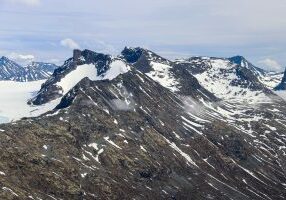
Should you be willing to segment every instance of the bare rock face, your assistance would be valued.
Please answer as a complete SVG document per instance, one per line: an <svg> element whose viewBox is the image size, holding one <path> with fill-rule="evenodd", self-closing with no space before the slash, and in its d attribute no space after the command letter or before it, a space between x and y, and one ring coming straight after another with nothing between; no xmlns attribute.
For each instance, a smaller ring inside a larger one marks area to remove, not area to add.
<svg viewBox="0 0 286 200"><path fill-rule="evenodd" d="M278 86L275 87L276 92L277 91L282 90L286 90L286 71L285 69L284 75L281 81Z"/></svg>
<svg viewBox="0 0 286 200"><path fill-rule="evenodd" d="M81 50L75 49L73 52L73 59L75 62L79 62L80 58L82 53Z"/></svg>
<svg viewBox="0 0 286 200"><path fill-rule="evenodd" d="M232 95L227 98L217 98L212 83L217 84L230 77L228 84L235 79L242 80L227 87L248 89L247 92L253 92L251 88L244 87L244 82L262 84L258 78L248 71L237 72L238 65L230 61L214 58L210 59L198 58L173 62L142 49L126 49L121 58L132 65L131 70L109 80L92 81L85 77L63 97L55 109L38 117L25 119L9 124L0 125L0 180L1 186L0 199L180 199L281 199L285 199L286 193L286 155L285 151L286 141L285 137L286 103L280 99L270 95L261 88L257 87L252 89L269 97L271 101L254 102L241 101L241 96ZM108 68L109 56L88 51L75 51L74 56L66 62L42 88L52 91L57 89L50 88L59 79L73 70L75 66L93 62L99 73ZM46 98L50 98L50 93L45 91L41 95ZM223 90L225 85L221 84L219 89Z"/></svg>

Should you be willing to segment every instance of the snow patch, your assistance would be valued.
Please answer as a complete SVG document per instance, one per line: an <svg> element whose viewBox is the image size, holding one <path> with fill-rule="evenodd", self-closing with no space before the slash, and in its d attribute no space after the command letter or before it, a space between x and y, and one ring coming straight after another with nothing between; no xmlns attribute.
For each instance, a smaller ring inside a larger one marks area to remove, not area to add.
<svg viewBox="0 0 286 200"><path fill-rule="evenodd" d="M150 64L153 69L153 71L145 74L155 81L159 83L163 86L169 89L173 92L178 91L178 85L179 85L178 81L174 78L170 72L171 66L165 64L154 62L152 61Z"/></svg>
<svg viewBox="0 0 286 200"><path fill-rule="evenodd" d="M104 80L109 79L107 80L111 80L117 77L118 75L123 74L128 72L131 68L122 61L120 60L113 60L108 71L104 74L100 76L97 74L97 70L95 65L91 64L86 64L77 66L77 68L68 74L57 83L57 85L61 87L63 91L62 92L63 96L64 95L69 91L79 82L84 78L86 77L93 81Z"/></svg>
<svg viewBox="0 0 286 200"><path fill-rule="evenodd" d="M35 117L53 109L60 101L60 99L52 101L50 103L39 106L34 106L26 104L34 95L39 90L41 86L46 80L42 80L40 81L24 82L4 81L0 81L0 123L7 123L18 120L24 117Z"/></svg>
<svg viewBox="0 0 286 200"><path fill-rule="evenodd" d="M109 143L115 147L119 149L123 149L121 147L117 145L112 141L108 138L110 137L104 137L105 140Z"/></svg>
<svg viewBox="0 0 286 200"><path fill-rule="evenodd" d="M96 150L100 149L98 148L98 144L96 143L92 143L87 146L90 147L91 147L95 149Z"/></svg>

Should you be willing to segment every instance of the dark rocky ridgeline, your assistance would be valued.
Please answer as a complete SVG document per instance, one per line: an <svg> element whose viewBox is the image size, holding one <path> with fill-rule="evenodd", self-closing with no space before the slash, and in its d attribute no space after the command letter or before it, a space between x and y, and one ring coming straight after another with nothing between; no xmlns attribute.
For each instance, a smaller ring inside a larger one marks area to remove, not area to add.
<svg viewBox="0 0 286 200"><path fill-rule="evenodd" d="M3 58L0 58L0 80L8 80L13 81L24 82L42 80L49 78L50 76L53 72L58 66L55 65L50 63L37 62L33 62L25 67L24 67L9 59L5 57L1 57Z"/></svg>
<svg viewBox="0 0 286 200"><path fill-rule="evenodd" d="M281 81L281 83L278 83L280 84L273 89L277 91L282 90L286 90L286 71L285 69L284 75Z"/></svg>
<svg viewBox="0 0 286 200"><path fill-rule="evenodd" d="M86 78L81 81L69 92L64 96L55 110L36 118L22 120L12 124L0 125L0 182L1 186L0 199L26 199L30 198L53 199L284 199L286 195L285 184L286 180L285 171L285 156L279 147L286 143L283 134L286 128L275 120L275 113L282 119L286 119L283 113L273 112L257 107L253 110L248 110L249 115L257 114L260 116L268 114L267 118L249 123L254 131L248 134L236 128L229 122L207 110L203 114L196 117L192 114L195 109L202 110L188 104L185 98L163 87L158 83L139 71L132 70L112 80L92 81ZM265 133L264 123L277 128L277 130ZM280 105L279 110L285 110L285 105ZM255 141L263 142L259 146Z"/></svg>

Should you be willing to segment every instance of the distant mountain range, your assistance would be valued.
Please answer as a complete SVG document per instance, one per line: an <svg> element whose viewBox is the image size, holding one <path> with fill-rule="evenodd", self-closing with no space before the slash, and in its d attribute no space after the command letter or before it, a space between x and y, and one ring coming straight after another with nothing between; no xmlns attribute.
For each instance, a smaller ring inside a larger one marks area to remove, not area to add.
<svg viewBox="0 0 286 200"><path fill-rule="evenodd" d="M41 109L54 105L51 110L33 118L24 118L9 124L0 124L0 175L2 187L6 188L0 195L0 199L105 199L232 199L236 200L247 199L286 199L286 102L274 88L285 82L285 77L283 73L268 72L255 66L240 55L231 58L199 57L171 61L147 49L126 47L119 56L112 56L87 50L75 50L74 55L53 73L29 102L29 106L40 113Z"/></svg>
<svg viewBox="0 0 286 200"><path fill-rule="evenodd" d="M23 82L33 81L46 79L50 77L50 76L58 66L55 65L55 64L39 62L33 62L30 64L26 66L22 66L4 56L0 58L0 80L7 80Z"/></svg>

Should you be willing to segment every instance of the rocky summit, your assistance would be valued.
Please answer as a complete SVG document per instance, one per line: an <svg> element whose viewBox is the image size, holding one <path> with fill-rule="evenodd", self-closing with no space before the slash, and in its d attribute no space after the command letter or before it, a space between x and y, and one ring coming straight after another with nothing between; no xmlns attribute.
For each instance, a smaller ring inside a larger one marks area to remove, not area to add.
<svg viewBox="0 0 286 200"><path fill-rule="evenodd" d="M50 111L33 118L26 117L20 120L0 125L0 199L151 199L227 199L240 200L266 199L281 200L286 198L286 102L274 89L283 78L283 73L268 72L256 67L241 56L230 58L198 57L171 61L147 49L126 47L119 56L115 57L87 50L75 50L73 56L57 69L28 103L36 110L40 110L43 106L54 105Z"/></svg>

